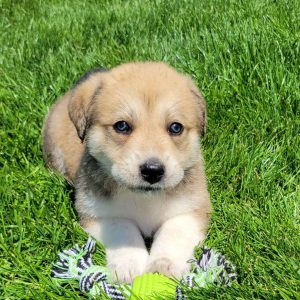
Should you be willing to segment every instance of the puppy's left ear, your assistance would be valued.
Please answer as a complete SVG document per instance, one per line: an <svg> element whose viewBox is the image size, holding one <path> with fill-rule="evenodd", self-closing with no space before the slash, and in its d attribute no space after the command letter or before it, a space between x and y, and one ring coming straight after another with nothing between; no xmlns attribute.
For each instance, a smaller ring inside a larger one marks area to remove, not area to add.
<svg viewBox="0 0 300 300"><path fill-rule="evenodd" d="M190 90L194 97L197 104L198 109L199 123L199 129L200 135L203 137L205 135L207 127L207 113L206 102L204 98L199 90L193 81L190 78Z"/></svg>
<svg viewBox="0 0 300 300"><path fill-rule="evenodd" d="M68 106L69 116L73 123L77 131L79 138L83 141L85 137L87 129L90 126L91 108L99 95L103 86L104 75L104 71L93 71L83 76L72 89L70 99Z"/></svg>

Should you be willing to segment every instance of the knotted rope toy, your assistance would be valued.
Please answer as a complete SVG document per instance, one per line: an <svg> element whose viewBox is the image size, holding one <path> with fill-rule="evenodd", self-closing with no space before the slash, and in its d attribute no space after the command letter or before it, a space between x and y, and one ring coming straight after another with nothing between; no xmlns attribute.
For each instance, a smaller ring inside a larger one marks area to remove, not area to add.
<svg viewBox="0 0 300 300"><path fill-rule="evenodd" d="M189 261L191 264L191 272L185 275L179 283L165 276L158 274L146 274L136 277L132 286L123 284L113 284L111 275L107 267L93 265L92 259L92 255L96 250L96 241L90 237L85 245L81 247L77 245L60 253L58 261L53 265L52 272L54 277L68 279L76 278L79 282L79 286L81 291L91 297L98 295L104 294L109 298L113 300L117 300L136 299L136 295L141 299L149 299L153 293L163 293L164 296L178 300L182 300L187 299L184 290L187 288L204 288L214 284L221 285L230 285L236 278L235 267L222 255L211 249L205 247L199 260L194 259Z"/></svg>

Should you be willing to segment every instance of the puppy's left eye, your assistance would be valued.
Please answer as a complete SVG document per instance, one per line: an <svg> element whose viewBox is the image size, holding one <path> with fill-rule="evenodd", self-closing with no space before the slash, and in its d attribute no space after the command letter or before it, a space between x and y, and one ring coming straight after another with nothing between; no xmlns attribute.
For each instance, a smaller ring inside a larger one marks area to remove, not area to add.
<svg viewBox="0 0 300 300"><path fill-rule="evenodd" d="M180 135L182 132L184 128L183 125L177 122L174 122L170 124L168 128L168 132L172 135Z"/></svg>
<svg viewBox="0 0 300 300"><path fill-rule="evenodd" d="M129 134L132 130L131 126L125 121L120 121L116 122L113 126L114 130L118 133L125 134Z"/></svg>

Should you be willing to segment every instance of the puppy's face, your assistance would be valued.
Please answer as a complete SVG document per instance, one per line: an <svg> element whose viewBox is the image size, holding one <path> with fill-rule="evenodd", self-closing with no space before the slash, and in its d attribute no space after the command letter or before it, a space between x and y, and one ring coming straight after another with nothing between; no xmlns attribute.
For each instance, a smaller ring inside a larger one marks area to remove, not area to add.
<svg viewBox="0 0 300 300"><path fill-rule="evenodd" d="M182 181L186 173L199 159L199 132L204 129L205 107L204 101L192 82L188 77L179 74L171 68L161 63L140 63L121 66L101 75L101 85L93 96L88 111L88 121L90 125L87 131L87 146L91 155L97 159L104 167L107 173L113 177L118 183L136 191L160 190L174 187Z"/></svg>

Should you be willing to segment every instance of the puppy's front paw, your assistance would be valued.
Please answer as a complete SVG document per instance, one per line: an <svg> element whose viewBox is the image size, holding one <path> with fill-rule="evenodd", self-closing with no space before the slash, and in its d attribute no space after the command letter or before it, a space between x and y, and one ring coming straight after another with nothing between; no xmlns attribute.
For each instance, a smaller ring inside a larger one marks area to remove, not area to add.
<svg viewBox="0 0 300 300"><path fill-rule="evenodd" d="M107 257L108 263L108 267L110 270L113 277L114 282L121 282L130 284L136 276L141 275L145 270L146 265L148 257L148 252L144 249L117 249L109 251Z"/></svg>
<svg viewBox="0 0 300 300"><path fill-rule="evenodd" d="M166 257L162 257L151 261L148 265L146 269L147 272L157 272L164 275L171 277L176 277L174 278L180 279L181 278L183 274L187 272L189 267L187 263L174 261Z"/></svg>

